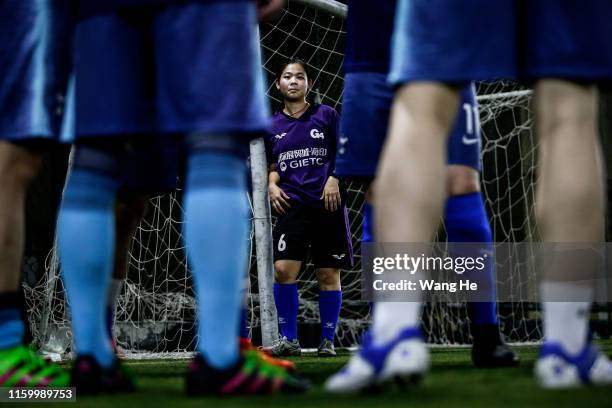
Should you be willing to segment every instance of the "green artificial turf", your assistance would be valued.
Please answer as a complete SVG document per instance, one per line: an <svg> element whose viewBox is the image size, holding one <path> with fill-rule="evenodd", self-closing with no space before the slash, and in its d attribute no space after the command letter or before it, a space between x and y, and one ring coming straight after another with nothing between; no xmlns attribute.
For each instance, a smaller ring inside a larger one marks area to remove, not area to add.
<svg viewBox="0 0 612 408"><path fill-rule="evenodd" d="M129 395L77 396L76 406L103 407L139 407L143 406L168 408L181 406L202 407L229 407L240 406L252 408L260 407L271 408L280 407L284 408L365 407L377 408L396 407L467 407L472 408L487 407L574 407L583 408L612 406L612 387L602 388L586 388L558 391L545 391L538 388L534 380L532 370L538 347L524 346L515 348L521 356L521 363L518 367L503 369L475 369L471 364L468 348L437 348L432 350L432 368L421 384L404 390L392 389L380 394L352 396L332 396L325 393L321 387L325 379L343 366L348 358L348 354L326 359L308 355L294 359L302 374L313 381L313 389L305 395L216 398L189 398L183 394L183 375L188 361L173 360L133 361L127 363L138 379L138 391ZM602 348L609 356L612 352L612 342L602 343Z"/></svg>

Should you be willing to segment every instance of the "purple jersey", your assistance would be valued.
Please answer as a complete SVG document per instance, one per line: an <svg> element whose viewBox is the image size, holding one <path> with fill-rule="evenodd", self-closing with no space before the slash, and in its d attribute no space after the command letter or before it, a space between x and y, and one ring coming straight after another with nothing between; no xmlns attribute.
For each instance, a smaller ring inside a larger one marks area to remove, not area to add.
<svg viewBox="0 0 612 408"><path fill-rule="evenodd" d="M334 170L339 120L339 115L334 109L326 105L313 105L299 118L292 118L280 111L274 114L270 131L266 138L266 148L269 163L276 163L276 169L280 176L279 187L293 200L306 204L322 206L323 202L320 198L327 180Z"/></svg>

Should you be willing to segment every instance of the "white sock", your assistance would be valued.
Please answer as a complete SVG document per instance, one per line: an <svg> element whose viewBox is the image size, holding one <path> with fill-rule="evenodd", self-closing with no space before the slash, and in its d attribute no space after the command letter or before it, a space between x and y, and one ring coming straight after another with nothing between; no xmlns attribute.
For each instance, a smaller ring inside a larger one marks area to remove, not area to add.
<svg viewBox="0 0 612 408"><path fill-rule="evenodd" d="M590 308L593 291L591 286L577 284L573 282L559 282L543 281L540 285L540 290L544 315L544 333L545 341L559 343L566 352L571 355L577 355L584 347L588 337L589 315ZM579 301L565 302L558 300L570 299Z"/></svg>
<svg viewBox="0 0 612 408"><path fill-rule="evenodd" d="M121 293L123 285L124 279L117 279L113 278L109 287L107 294L107 305L112 308L113 312L116 308L118 298Z"/></svg>
<svg viewBox="0 0 612 408"><path fill-rule="evenodd" d="M392 340L398 335L400 331L408 327L420 327L421 302L379 302L374 305L372 331L374 345L381 345L387 343Z"/></svg>

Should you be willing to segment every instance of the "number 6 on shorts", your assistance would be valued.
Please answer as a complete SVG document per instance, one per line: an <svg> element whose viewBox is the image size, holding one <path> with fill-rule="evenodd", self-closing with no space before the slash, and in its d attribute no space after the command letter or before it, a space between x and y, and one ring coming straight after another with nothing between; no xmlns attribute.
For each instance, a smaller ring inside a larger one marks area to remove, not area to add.
<svg viewBox="0 0 612 408"><path fill-rule="evenodd" d="M286 248L286 241L284 240L285 234L282 234L279 238L277 248L279 252L283 252Z"/></svg>

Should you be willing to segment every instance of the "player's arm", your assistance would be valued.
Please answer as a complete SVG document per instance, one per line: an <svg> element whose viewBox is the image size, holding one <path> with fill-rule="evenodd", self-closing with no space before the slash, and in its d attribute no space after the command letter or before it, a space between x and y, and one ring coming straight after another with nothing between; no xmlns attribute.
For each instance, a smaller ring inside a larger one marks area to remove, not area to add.
<svg viewBox="0 0 612 408"><path fill-rule="evenodd" d="M273 208L277 213L281 214L285 214L285 209L291 207L289 203L290 198L278 185L280 181L280 174L276 170L276 164L274 163L269 166L268 189L271 203Z"/></svg>

